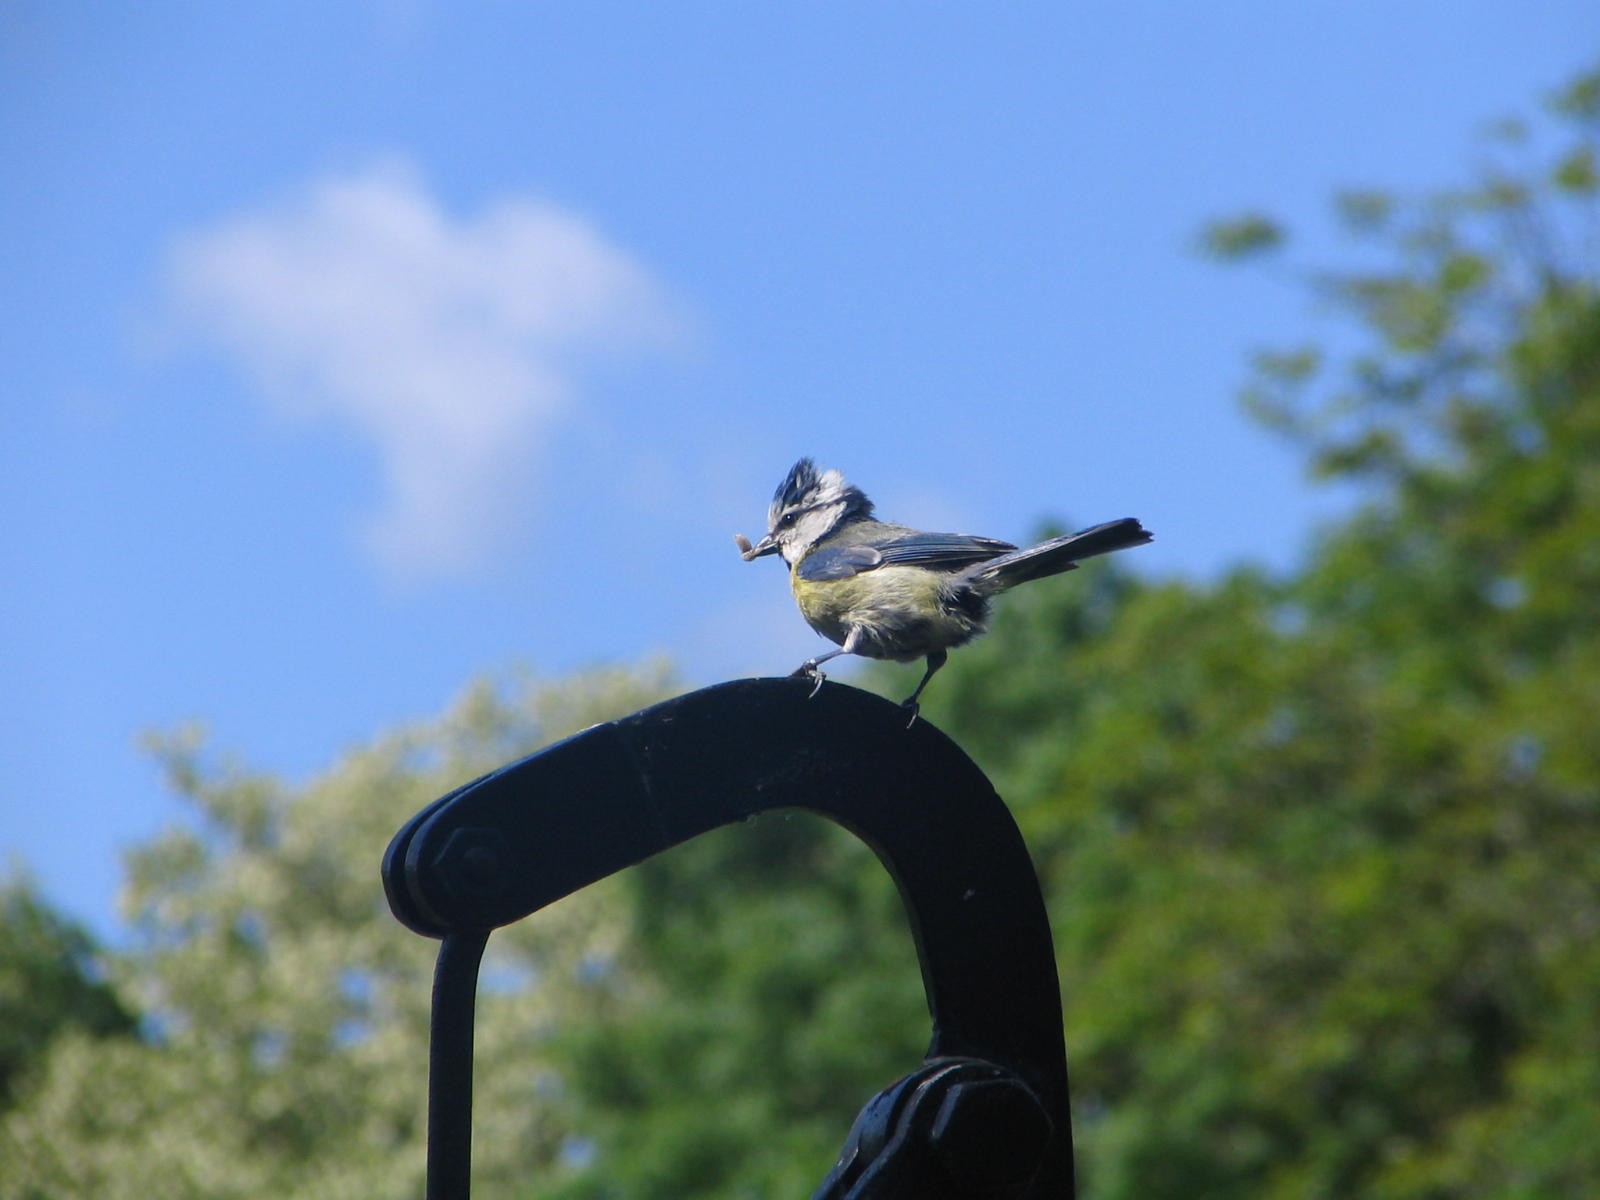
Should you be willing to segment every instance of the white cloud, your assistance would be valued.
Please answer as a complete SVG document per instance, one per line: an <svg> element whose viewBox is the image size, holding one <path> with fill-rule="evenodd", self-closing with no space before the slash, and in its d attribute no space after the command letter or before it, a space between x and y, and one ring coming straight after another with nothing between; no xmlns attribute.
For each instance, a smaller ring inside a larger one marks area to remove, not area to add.
<svg viewBox="0 0 1600 1200"><path fill-rule="evenodd" d="M333 419L372 443L380 459L385 491L367 530L371 548L386 565L411 575L464 570L480 560L526 495L541 443L576 398L580 359L664 342L672 334L667 305L646 272L582 217L531 197L504 199L469 220L452 219L405 164L389 163L366 171L317 181L276 208L242 214L178 238L171 255L171 283L189 331L240 361L280 411L301 419Z"/></svg>

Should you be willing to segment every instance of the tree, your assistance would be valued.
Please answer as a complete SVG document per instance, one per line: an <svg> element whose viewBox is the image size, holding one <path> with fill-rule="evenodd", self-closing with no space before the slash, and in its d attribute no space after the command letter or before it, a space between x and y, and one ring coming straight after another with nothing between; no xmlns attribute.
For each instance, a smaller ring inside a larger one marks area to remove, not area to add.
<svg viewBox="0 0 1600 1200"><path fill-rule="evenodd" d="M1313 292L1345 315L1362 344L1348 357L1309 347L1261 355L1246 398L1259 417L1299 441L1318 475L1361 483L1361 507L1318 537L1301 569L1280 579L1243 567L1210 584L1140 582L1116 562L1004 598L993 635L955 656L923 707L992 773L1029 837L1050 899L1063 981L1084 1194L1094 1197L1553 1197L1600 1192L1600 1062L1593 1019L1600 832L1600 607L1600 303L1593 259L1597 85L1586 79L1557 104L1577 136L1549 168L1497 169L1470 188L1410 203L1371 192L1340 198L1338 212L1384 266L1308 277ZM636 1004L603 1008L574 1038L605 1053L562 1057L597 1153L573 1195L777 1195L776 1181L814 1179L843 1126L796 1119L805 1061L762 1074L774 1046L823 1044L904 983L906 966L837 948L888 945L898 934L893 904L840 901L870 894L875 863L854 864L801 834L780 852L735 834L626 880L636 934L629 974L662 982ZM1281 253L1288 239L1258 217L1214 233L1213 249ZM893 1056L861 1046L861 1099L894 1075ZM914 1002L876 1038L904 1055ZM750 900L750 881L777 875L789 901ZM789 950L798 928L827 951L809 965ZM710 1057L720 1068L703 1088L682 1065ZM829 989L849 989L859 1007L818 1010Z"/></svg>
<svg viewBox="0 0 1600 1200"><path fill-rule="evenodd" d="M22 1198L205 1198L396 1196L421 1194L431 944L402 928L387 911L376 877L382 850L400 823L438 795L549 740L662 697L667 678L658 670L596 672L554 685L529 682L512 694L481 683L440 720L380 738L302 789L209 757L193 732L158 740L173 786L192 804L195 818L133 854L124 904L138 936L135 948L109 958L110 979L145 1014L146 1036L110 1040L69 1032L56 1037L0 1129L0 1194ZM489 1191L560 1172L572 1135L546 1048L552 1026L569 1021L585 964L612 953L621 927L615 898L600 887L494 936L486 962L478 1025L477 1181Z"/></svg>
<svg viewBox="0 0 1600 1200"><path fill-rule="evenodd" d="M0 882L0 1112L10 1105L28 1072L38 1064L53 1039L71 1030L93 1039L134 1033L135 1019L101 975L98 947L85 929L52 910L38 894L33 882L19 870L15 870Z"/></svg>
<svg viewBox="0 0 1600 1200"><path fill-rule="evenodd" d="M596 1148L590 1168L557 1194L564 1198L666 1200L689 1196L804 1196L827 1173L858 1109L875 1091L918 1065L930 1034L919 971L899 900L886 873L862 843L816 816L777 812L705 836L636 867L620 880L632 920L617 972L591 980L590 1018L556 1031L552 1053L575 1101L574 1125Z"/></svg>
<svg viewBox="0 0 1600 1200"><path fill-rule="evenodd" d="M1342 198L1339 211L1385 266L1310 277L1317 296L1352 318L1361 344L1346 358L1312 347L1261 355L1247 398L1259 416L1301 443L1318 475L1360 482L1366 499L1354 515L1323 533L1300 573L1276 581L1242 569L1212 587L1136 585L1105 575L1083 590L1019 595L994 636L956 661L927 707L997 772L1025 821L1054 905L1088 1194L1098 1197L1376 1195L1388 1197L1567 1196L1600 1190L1600 1036L1593 1023L1600 828L1600 486L1600 279L1595 258L1600 75L1571 86L1554 105L1576 136L1548 165L1493 169L1473 187L1409 204L1371 193ZM1251 253L1280 247L1257 217L1215 233L1211 245Z"/></svg>

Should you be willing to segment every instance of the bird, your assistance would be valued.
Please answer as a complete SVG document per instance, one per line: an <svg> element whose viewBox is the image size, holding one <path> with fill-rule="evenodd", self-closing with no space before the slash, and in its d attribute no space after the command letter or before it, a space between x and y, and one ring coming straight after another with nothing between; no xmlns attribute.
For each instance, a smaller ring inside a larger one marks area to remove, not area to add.
<svg viewBox="0 0 1600 1200"><path fill-rule="evenodd" d="M1114 520L1025 548L994 538L924 531L875 519L873 502L836 469L820 470L809 456L796 462L776 489L769 507L766 535L753 544L742 533L733 537L745 562L776 554L788 565L793 595L806 622L840 648L807 660L792 674L816 678L813 696L823 683L822 664L843 654L906 662L923 658L927 669L904 705L916 720L920 696L951 651L987 631L991 598L1018 585L1074 569L1084 559L1151 542L1153 537L1134 517Z"/></svg>

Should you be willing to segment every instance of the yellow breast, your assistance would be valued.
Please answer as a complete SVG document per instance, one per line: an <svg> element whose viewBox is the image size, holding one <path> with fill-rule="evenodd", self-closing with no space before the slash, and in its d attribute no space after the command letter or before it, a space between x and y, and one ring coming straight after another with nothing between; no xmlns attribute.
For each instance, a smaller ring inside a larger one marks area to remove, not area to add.
<svg viewBox="0 0 1600 1200"><path fill-rule="evenodd" d="M791 587L802 614L815 631L841 645L854 627L862 630L863 640L858 652L870 657L908 660L968 640L976 630L945 604L942 580L936 573L916 567L885 566L841 580L811 581L791 574Z"/></svg>

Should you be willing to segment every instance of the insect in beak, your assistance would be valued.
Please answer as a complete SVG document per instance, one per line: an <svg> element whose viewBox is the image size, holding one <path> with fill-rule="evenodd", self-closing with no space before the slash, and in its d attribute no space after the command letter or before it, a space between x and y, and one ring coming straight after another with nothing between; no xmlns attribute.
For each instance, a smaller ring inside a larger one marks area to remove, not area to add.
<svg viewBox="0 0 1600 1200"><path fill-rule="evenodd" d="M741 534L734 534L733 538L742 558L746 561L752 561L757 558L778 552L779 547L769 534L759 542L753 545L748 538Z"/></svg>

